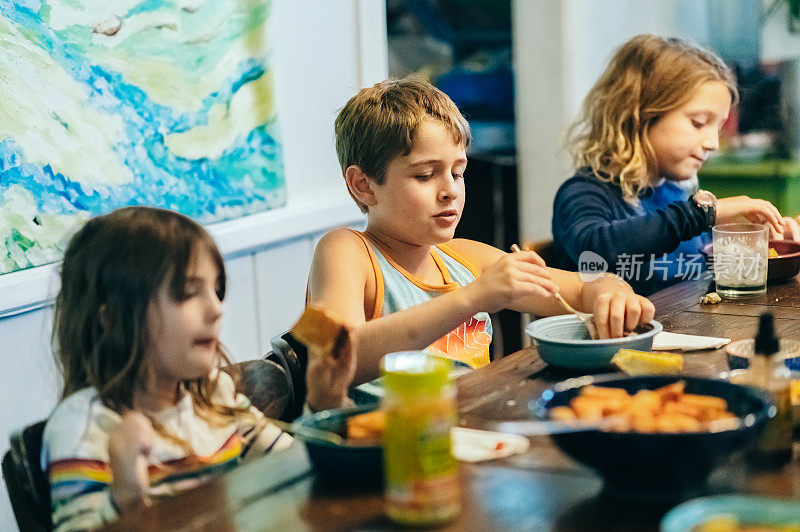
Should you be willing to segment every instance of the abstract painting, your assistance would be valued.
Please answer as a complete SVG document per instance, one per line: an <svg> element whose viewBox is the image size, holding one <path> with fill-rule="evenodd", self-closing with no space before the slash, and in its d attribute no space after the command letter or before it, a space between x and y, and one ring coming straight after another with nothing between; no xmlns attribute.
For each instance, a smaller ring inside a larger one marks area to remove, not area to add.
<svg viewBox="0 0 800 532"><path fill-rule="evenodd" d="M89 218L125 205L144 204L178 210L203 223L222 221L285 205L286 195L268 44L269 0L0 0L0 257L0 274L59 260L72 233Z"/></svg>

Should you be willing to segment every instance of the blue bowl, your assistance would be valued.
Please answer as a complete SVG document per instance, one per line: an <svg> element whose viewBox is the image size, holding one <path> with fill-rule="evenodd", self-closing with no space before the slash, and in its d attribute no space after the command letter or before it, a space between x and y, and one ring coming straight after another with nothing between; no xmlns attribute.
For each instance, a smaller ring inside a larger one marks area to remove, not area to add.
<svg viewBox="0 0 800 532"><path fill-rule="evenodd" d="M661 433L621 433L592 430L551 435L552 440L570 457L596 470L603 478L609 490L640 497L675 498L702 487L712 469L723 459L755 438L767 419L771 404L767 398L750 388L725 381L693 377L655 376L619 378L607 376L587 376L566 380L545 391L539 399L531 403L530 408L538 418L549 419L548 410L555 406L568 406L571 400L578 395L582 387L589 384L622 388L632 394L643 389L655 389L682 380L686 382L686 392L720 397L726 400L729 410L742 421L736 429L715 432Z"/></svg>
<svg viewBox="0 0 800 532"><path fill-rule="evenodd" d="M661 521L661 532L690 532L702 523L712 518L720 516L731 516L736 518L740 525L749 525L776 526L800 523L800 501L778 500L760 497L741 495L722 495L695 499L679 505L669 511Z"/></svg>
<svg viewBox="0 0 800 532"><path fill-rule="evenodd" d="M306 439L305 442L310 459L315 468L320 474L334 478L343 483L365 485L380 485L383 479L383 454L381 445L369 445L354 443L339 445L330 442ZM347 419L352 416L377 409L379 405L375 403L322 411L311 416L299 418L295 423L336 433L346 438L347 426Z"/></svg>
<svg viewBox="0 0 800 532"><path fill-rule="evenodd" d="M607 369L613 356L621 349L630 349L647 351L652 348L653 337L662 330L662 325L655 320L636 329L636 335L611 339L591 340L584 325L576 316L570 314L545 318L534 321L526 327L526 331L536 342L540 357L550 365L566 368L591 371Z"/></svg>

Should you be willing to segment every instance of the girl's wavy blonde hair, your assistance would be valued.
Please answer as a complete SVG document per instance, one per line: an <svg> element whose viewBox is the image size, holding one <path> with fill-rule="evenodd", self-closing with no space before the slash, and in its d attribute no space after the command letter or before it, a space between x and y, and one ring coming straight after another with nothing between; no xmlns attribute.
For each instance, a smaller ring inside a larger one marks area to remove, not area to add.
<svg viewBox="0 0 800 532"><path fill-rule="evenodd" d="M683 39L644 34L632 38L617 50L606 69L589 92L584 102L581 117L569 129L569 139L576 165L580 167L588 166L599 179L619 183L625 201L635 202L642 191L648 187L657 171L655 155L648 137L649 129L660 117L686 103L703 83L717 81L725 83L729 90L734 104L739 100L734 75L720 58L713 53Z"/></svg>

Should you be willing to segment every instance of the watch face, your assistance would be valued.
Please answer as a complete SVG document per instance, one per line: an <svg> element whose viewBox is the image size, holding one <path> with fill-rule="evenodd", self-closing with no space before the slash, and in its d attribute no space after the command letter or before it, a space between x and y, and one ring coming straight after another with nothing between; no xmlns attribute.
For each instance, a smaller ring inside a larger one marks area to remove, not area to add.
<svg viewBox="0 0 800 532"><path fill-rule="evenodd" d="M703 206L713 206L716 202L716 198L711 192L704 190L698 190L698 192L694 195L694 199L697 204Z"/></svg>

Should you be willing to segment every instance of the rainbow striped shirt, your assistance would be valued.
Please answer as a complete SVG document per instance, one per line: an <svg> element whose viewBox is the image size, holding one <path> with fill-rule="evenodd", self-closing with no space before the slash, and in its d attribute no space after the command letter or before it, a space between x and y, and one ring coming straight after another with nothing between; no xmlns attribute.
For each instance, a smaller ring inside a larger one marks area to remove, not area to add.
<svg viewBox="0 0 800 532"><path fill-rule="evenodd" d="M58 531L95 528L118 517L111 502L109 489L113 476L109 464L108 437L121 422L121 416L100 402L94 389L87 388L73 394L59 403L49 418L43 435L42 466L49 474L53 527ZM176 405L163 410L153 417L166 430L189 444L195 453L187 456L185 449L158 436L150 456L148 470L151 496L169 495L196 485L208 477L230 469L239 463L245 454L254 455L288 447L292 438L270 423L261 431L252 444L244 445L254 426L234 423L221 427L212 426L195 414L191 396L186 392ZM216 399L223 404L249 406L249 399L235 392L233 382L226 373L220 373Z"/></svg>

